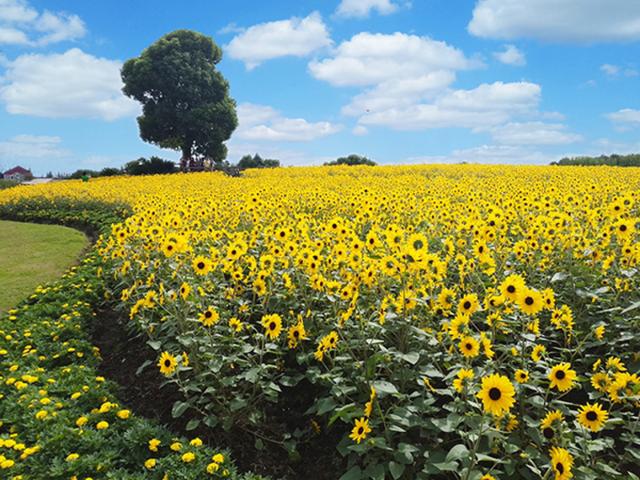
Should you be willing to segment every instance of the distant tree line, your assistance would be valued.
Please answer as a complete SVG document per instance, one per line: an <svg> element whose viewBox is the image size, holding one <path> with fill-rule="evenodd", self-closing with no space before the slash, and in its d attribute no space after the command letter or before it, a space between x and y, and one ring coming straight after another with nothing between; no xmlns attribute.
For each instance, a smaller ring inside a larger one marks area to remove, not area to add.
<svg viewBox="0 0 640 480"><path fill-rule="evenodd" d="M58 174L57 177L76 179L82 178L86 176L91 177L103 177L121 175L145 175L175 173L179 170L174 162L153 156L148 159L141 157L136 160L131 161L127 163L121 168L107 167L101 170L81 169L77 170L69 175L64 175ZM47 177L53 176L51 172L48 172Z"/></svg>
<svg viewBox="0 0 640 480"><path fill-rule="evenodd" d="M567 157L563 158L557 162L552 162L551 165L570 166L596 166L601 165L626 167L633 166L640 166L640 154L635 154L623 155L613 154L611 155L603 155L596 157L585 156L571 157Z"/></svg>
<svg viewBox="0 0 640 480"><path fill-rule="evenodd" d="M355 154L351 154L346 157L340 157L333 161L324 163L325 166L348 165L349 166L360 165L375 166L376 162L364 156L359 155Z"/></svg>

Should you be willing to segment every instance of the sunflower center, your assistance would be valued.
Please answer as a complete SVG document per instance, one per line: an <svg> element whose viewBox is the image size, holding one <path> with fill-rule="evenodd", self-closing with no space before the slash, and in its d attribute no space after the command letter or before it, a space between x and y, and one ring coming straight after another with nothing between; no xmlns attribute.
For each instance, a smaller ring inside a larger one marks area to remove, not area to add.
<svg viewBox="0 0 640 480"><path fill-rule="evenodd" d="M529 306L530 306L534 303L534 299L530 296L529 296L525 298L525 304Z"/></svg>
<svg viewBox="0 0 640 480"><path fill-rule="evenodd" d="M619 229L623 232L627 230L627 226L623 224L624 225L621 225Z"/></svg>
<svg viewBox="0 0 640 480"><path fill-rule="evenodd" d="M169 367L171 366L171 362L170 359L165 359L164 363L165 367Z"/></svg>
<svg viewBox="0 0 640 480"><path fill-rule="evenodd" d="M297 336L298 338L300 334L299 331L295 330L293 333L293 336L297 338Z"/></svg>
<svg viewBox="0 0 640 480"><path fill-rule="evenodd" d="M197 264L197 268L201 270L205 268L205 266L204 262L200 262Z"/></svg>
<svg viewBox="0 0 640 480"><path fill-rule="evenodd" d="M593 411L590 411L586 413L586 419L592 422L595 422L598 418L598 417L597 413Z"/></svg>
<svg viewBox="0 0 640 480"><path fill-rule="evenodd" d="M364 429L361 425L358 429L358 435L362 435L364 430Z"/></svg>
<svg viewBox="0 0 640 480"><path fill-rule="evenodd" d="M206 311L205 314L205 318L209 319L210 318L212 317L212 312L210 311Z"/></svg>
<svg viewBox="0 0 640 480"><path fill-rule="evenodd" d="M473 346L471 343L466 343L465 345L465 349L468 350L472 350Z"/></svg>
<svg viewBox="0 0 640 480"><path fill-rule="evenodd" d="M276 324L273 320L272 322L270 322L269 326L269 330L275 330L276 328Z"/></svg>
<svg viewBox="0 0 640 480"><path fill-rule="evenodd" d="M463 307L465 310L469 310L471 308L471 304L470 301L465 301L463 305Z"/></svg>
<svg viewBox="0 0 640 480"><path fill-rule="evenodd" d="M547 427L543 429L543 434L545 438L549 439L553 438L554 434L553 428Z"/></svg>
<svg viewBox="0 0 640 480"><path fill-rule="evenodd" d="M514 293L516 289L515 286L511 285L510 284L507 288L507 291L512 294Z"/></svg>
<svg viewBox="0 0 640 480"><path fill-rule="evenodd" d="M555 467L558 473L562 475L564 472L564 467L562 463L561 462L557 462Z"/></svg>
<svg viewBox="0 0 640 480"><path fill-rule="evenodd" d="M498 401L501 397L502 394L500 389L496 387L494 387L489 390L489 395L490 399L494 401Z"/></svg>
<svg viewBox="0 0 640 480"><path fill-rule="evenodd" d="M566 373L562 370L560 370L556 372L556 375L555 375L558 380L561 380L565 378L566 377Z"/></svg>

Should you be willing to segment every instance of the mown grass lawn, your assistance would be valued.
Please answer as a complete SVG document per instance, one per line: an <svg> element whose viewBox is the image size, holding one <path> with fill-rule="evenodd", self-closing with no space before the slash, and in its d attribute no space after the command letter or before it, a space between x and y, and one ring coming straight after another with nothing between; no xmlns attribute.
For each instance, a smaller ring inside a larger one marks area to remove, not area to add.
<svg viewBox="0 0 640 480"><path fill-rule="evenodd" d="M0 221L0 311L5 311L32 293L35 288L42 283L56 279L61 273L77 259L81 252L88 244L88 240L84 234L70 228L56 226L33 224L5 221Z"/></svg>

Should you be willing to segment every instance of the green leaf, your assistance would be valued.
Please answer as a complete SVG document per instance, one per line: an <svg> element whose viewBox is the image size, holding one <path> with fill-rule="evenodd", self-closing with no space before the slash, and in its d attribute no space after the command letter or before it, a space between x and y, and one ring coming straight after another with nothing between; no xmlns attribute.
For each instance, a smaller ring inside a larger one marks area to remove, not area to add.
<svg viewBox="0 0 640 480"><path fill-rule="evenodd" d="M420 355L418 352L409 352L411 353L402 354L398 354L398 357L402 359L412 365L414 365L419 361Z"/></svg>
<svg viewBox="0 0 640 480"><path fill-rule="evenodd" d="M359 480L363 478L362 470L359 466L355 466L351 468L351 469L341 476L339 480Z"/></svg>
<svg viewBox="0 0 640 480"><path fill-rule="evenodd" d="M460 459L469 456L469 451L467 447L463 444L459 444L452 447L448 453L444 462L448 462Z"/></svg>
<svg viewBox="0 0 640 480"><path fill-rule="evenodd" d="M172 417L175 418L179 418L189 407L189 403L186 402L176 401L173 406L172 411Z"/></svg>
<svg viewBox="0 0 640 480"><path fill-rule="evenodd" d="M187 424L185 428L187 431L191 431L198 427L200 423L200 419L196 419L191 419Z"/></svg>
<svg viewBox="0 0 640 480"><path fill-rule="evenodd" d="M161 349L162 343L161 341L153 341L149 340L148 342L147 340L147 345L149 345L153 350L157 351Z"/></svg>
<svg viewBox="0 0 640 480"><path fill-rule="evenodd" d="M392 477L396 480L402 476L406 467L405 465L397 463L393 461L391 461L388 465L390 473L391 473Z"/></svg>
<svg viewBox="0 0 640 480"><path fill-rule="evenodd" d="M378 381L373 383L373 387L375 388L376 392L383 395L388 394L397 394L398 392L397 388L391 383L387 381Z"/></svg>

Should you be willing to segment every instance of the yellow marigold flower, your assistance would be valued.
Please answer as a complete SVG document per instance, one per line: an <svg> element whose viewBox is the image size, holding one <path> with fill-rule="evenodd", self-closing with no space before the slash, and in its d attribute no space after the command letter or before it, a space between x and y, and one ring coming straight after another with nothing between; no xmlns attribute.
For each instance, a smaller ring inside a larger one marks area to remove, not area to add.
<svg viewBox="0 0 640 480"><path fill-rule="evenodd" d="M173 451L180 451L182 448L182 444L179 442L174 442L170 445L170 449Z"/></svg>
<svg viewBox="0 0 640 480"><path fill-rule="evenodd" d="M196 457L194 453L190 452L187 452L183 454L181 458L184 463L189 463L195 460Z"/></svg>
<svg viewBox="0 0 640 480"><path fill-rule="evenodd" d="M161 441L158 439L154 439L156 438L149 440L148 445L149 450L155 452L159 451L158 450L159 445L160 447Z"/></svg>
<svg viewBox="0 0 640 480"><path fill-rule="evenodd" d="M224 463L225 459L225 458L222 454L218 453L212 457L212 461L216 463L220 464Z"/></svg>
<svg viewBox="0 0 640 480"><path fill-rule="evenodd" d="M212 462L213 463L209 463L206 468L207 473L212 474L216 473L219 470L220 466L218 463Z"/></svg>
<svg viewBox="0 0 640 480"><path fill-rule="evenodd" d="M48 416L48 412L45 410L41 410L37 412L35 416L38 420L42 420Z"/></svg>
<svg viewBox="0 0 640 480"><path fill-rule="evenodd" d="M66 457L65 461L70 462L77 460L80 456L79 454L75 453L71 453Z"/></svg>
<svg viewBox="0 0 640 480"><path fill-rule="evenodd" d="M131 414L130 410L124 409L117 412L118 419L119 418L125 420L129 418Z"/></svg>
<svg viewBox="0 0 640 480"><path fill-rule="evenodd" d="M97 423L96 428L99 430L104 430L108 428L109 427L109 423L106 421L101 421Z"/></svg>
<svg viewBox="0 0 640 480"><path fill-rule="evenodd" d="M157 460L153 458L148 458L144 463L145 468L146 468L149 470L153 469L157 464Z"/></svg>
<svg viewBox="0 0 640 480"><path fill-rule="evenodd" d="M195 446L193 447L198 447L202 446L203 443L201 439L197 437L190 441L190 445Z"/></svg>
<svg viewBox="0 0 640 480"><path fill-rule="evenodd" d="M605 332L605 325L598 325L594 330L594 335L598 340L602 340L604 336Z"/></svg>

